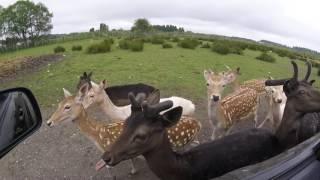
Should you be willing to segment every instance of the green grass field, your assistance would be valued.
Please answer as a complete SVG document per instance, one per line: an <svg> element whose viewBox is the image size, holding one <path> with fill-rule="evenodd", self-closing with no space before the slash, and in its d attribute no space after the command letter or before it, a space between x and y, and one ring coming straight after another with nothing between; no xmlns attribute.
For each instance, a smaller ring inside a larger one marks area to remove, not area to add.
<svg viewBox="0 0 320 180"><path fill-rule="evenodd" d="M3 84L0 85L1 89L12 87L22 86L30 88L35 94L42 107L46 107L54 105L63 97L62 88L64 87L75 93L75 87L81 74L85 71L94 71L93 78L96 82L106 79L109 85L115 85L141 82L153 85L161 90L162 94L167 95L176 95L190 98L195 101L206 99L206 91L205 82L203 76L203 70L210 68L214 70L225 70L224 64L233 68L240 67L242 73L241 80L246 80L256 78L265 78L269 71L273 77L288 77L292 74L291 70L292 68L288 58L282 58L274 54L277 60L276 64L259 61L255 59L261 52L245 50L244 55L219 55L208 49L197 48L193 50L178 48L175 43L173 49L163 49L161 45L154 45L146 43L143 52L135 52L118 49L113 44L112 51L108 53L91 55L85 53L85 50L79 52L71 52L72 45L82 45L84 49L89 45L101 40L86 39L88 40L75 41L58 44L65 47L67 51L65 59L61 62L44 67L40 71L22 77L18 77L16 81ZM21 50L16 52L3 54L0 55L0 60L6 60L24 56L34 56L53 53L53 49L57 44ZM305 73L305 66L299 60L299 64L303 69ZM316 74L317 70L313 70L313 78L317 79ZM315 84L319 88L319 81Z"/></svg>

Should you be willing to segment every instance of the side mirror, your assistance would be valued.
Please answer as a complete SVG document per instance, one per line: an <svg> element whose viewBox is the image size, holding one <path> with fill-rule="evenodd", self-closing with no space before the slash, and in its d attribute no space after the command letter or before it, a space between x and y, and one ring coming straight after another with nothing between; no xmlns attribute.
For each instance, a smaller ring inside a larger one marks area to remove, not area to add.
<svg viewBox="0 0 320 180"><path fill-rule="evenodd" d="M40 110L36 100L31 91L25 88L16 88L0 91L0 158L1 158L16 146L33 133L40 128L42 121Z"/></svg>

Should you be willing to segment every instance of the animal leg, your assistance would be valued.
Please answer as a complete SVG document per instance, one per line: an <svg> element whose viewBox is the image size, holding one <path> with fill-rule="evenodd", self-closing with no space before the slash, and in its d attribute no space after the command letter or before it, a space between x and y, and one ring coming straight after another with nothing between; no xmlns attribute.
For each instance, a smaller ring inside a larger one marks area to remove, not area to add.
<svg viewBox="0 0 320 180"><path fill-rule="evenodd" d="M137 173L137 171L134 164L134 160L132 159L130 159L130 163L131 169L130 174L133 175Z"/></svg>

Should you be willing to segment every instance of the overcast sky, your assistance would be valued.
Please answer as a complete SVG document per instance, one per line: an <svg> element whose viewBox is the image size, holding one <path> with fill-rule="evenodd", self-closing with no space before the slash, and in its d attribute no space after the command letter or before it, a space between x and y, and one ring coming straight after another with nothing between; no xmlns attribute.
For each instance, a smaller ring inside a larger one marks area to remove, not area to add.
<svg viewBox="0 0 320 180"><path fill-rule="evenodd" d="M314 49L320 51L320 0L218 0L160 0L156 1L148 0L63 0L34 0L34 2L41 2L45 4L54 15L52 20L54 29L53 27L52 33L63 33L84 31L88 31L90 27L98 28L100 22L106 23L110 29L115 28L129 29L136 18L148 18L151 24L174 24L185 28L194 32L207 33L243 37L258 40L264 39L273 41L292 46L300 46ZM15 0L0 0L0 5L5 7L15 2Z"/></svg>

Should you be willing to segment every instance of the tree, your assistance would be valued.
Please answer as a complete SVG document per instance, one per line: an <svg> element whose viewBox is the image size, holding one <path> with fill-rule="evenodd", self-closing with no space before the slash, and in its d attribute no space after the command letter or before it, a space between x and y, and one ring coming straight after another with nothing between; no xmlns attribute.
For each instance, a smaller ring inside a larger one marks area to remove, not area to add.
<svg viewBox="0 0 320 180"><path fill-rule="evenodd" d="M94 32L96 30L94 28L90 28L89 32Z"/></svg>
<svg viewBox="0 0 320 180"><path fill-rule="evenodd" d="M108 32L109 30L107 25L103 23L100 23L100 32Z"/></svg>
<svg viewBox="0 0 320 180"><path fill-rule="evenodd" d="M13 4L3 10L1 14L2 20L2 27L4 30L4 34L8 37L15 39L22 40L27 43L29 39L32 43L41 36L50 33L52 28L51 19L53 16L53 14L49 12L48 8L44 4L40 3L36 4L28 0L24 1L20 0Z"/></svg>
<svg viewBox="0 0 320 180"><path fill-rule="evenodd" d="M135 20L134 26L132 27L131 31L141 34L148 32L151 30L151 26L148 20L144 18L139 19Z"/></svg>

